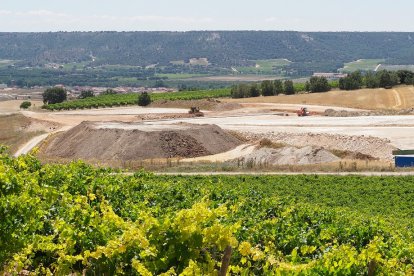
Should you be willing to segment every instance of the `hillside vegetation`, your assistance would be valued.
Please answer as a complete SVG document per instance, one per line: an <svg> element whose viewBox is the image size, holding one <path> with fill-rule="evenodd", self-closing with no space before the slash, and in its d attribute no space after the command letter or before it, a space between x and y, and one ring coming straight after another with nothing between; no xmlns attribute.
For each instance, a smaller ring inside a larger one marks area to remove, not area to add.
<svg viewBox="0 0 414 276"><path fill-rule="evenodd" d="M32 156L9 158L1 148L0 155L0 247L0 268L11 273L55 274L59 275L78 274L177 275L216 275L221 266L223 253L231 248L229 272L233 275L267 275L290 274L321 275L412 274L414 257L413 224L413 177L300 176L219 176L193 177L171 176L160 177L143 172L128 177L103 169L95 169L80 162L64 165L43 165Z"/></svg>
<svg viewBox="0 0 414 276"><path fill-rule="evenodd" d="M284 58L294 62L303 63L323 64L327 67L341 68L344 62L349 62L363 58L368 59L384 59L386 63L397 64L414 64L414 42L411 38L414 33L363 33L351 32L329 33L282 32L274 31L199 31L197 32L84 32L34 33L0 33L0 59L11 60L19 60L32 65L43 64L52 62L63 63L93 61L94 65L116 64L145 66L155 64L168 64L173 61L177 64L190 63L191 58L206 58L210 64L224 66L251 65L253 60L263 60L279 58Z"/></svg>

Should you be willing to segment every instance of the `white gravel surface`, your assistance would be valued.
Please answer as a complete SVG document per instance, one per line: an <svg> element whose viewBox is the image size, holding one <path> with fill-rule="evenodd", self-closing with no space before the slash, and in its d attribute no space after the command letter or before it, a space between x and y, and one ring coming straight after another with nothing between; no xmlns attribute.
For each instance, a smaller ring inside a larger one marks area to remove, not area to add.
<svg viewBox="0 0 414 276"><path fill-rule="evenodd" d="M215 124L224 129L257 133L279 132L296 133L318 133L338 135L357 136L373 136L390 140L391 144L398 148L405 149L414 148L414 116L375 116L332 118L334 117L292 117L294 116L285 117L270 115L248 115L250 116L226 117L210 117L168 120L157 122L145 122L146 125L166 125L175 124L180 122L200 124Z"/></svg>

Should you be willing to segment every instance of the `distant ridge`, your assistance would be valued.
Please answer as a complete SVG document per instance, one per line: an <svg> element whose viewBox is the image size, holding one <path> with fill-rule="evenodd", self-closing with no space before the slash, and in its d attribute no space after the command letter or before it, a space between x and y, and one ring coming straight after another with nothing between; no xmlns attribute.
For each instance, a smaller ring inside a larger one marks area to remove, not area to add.
<svg viewBox="0 0 414 276"><path fill-rule="evenodd" d="M414 64L414 33L394 32L304 32L282 31L191 31L189 32L73 32L39 33L0 33L0 59L19 60L28 65L40 65L53 62L61 63L70 62L94 61L95 65L110 64L115 64L147 66L153 64L168 64L172 61L187 61L192 58L207 58L210 65L218 66L237 66L248 64L250 60L284 58L294 62L323 62L336 65L359 59L385 59L385 63L396 64Z"/></svg>

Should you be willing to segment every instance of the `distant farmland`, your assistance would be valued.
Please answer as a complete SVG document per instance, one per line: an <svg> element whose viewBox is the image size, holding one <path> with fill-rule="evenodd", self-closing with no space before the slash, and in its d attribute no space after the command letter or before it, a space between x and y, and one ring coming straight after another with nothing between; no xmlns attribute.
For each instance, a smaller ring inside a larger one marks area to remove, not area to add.
<svg viewBox="0 0 414 276"><path fill-rule="evenodd" d="M343 68L340 69L340 71L345 72L352 72L360 70L361 71L374 71L377 67L377 66L385 61L384 59L361 59L356 61L345 63Z"/></svg>

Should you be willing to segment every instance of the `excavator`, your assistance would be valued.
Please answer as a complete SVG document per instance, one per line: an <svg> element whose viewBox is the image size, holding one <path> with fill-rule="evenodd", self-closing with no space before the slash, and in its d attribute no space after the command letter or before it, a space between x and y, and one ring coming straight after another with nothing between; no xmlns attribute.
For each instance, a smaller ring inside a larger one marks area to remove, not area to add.
<svg viewBox="0 0 414 276"><path fill-rule="evenodd" d="M188 113L195 116L196 117L202 117L205 115L203 114L205 113L201 112L199 107L191 107Z"/></svg>
<svg viewBox="0 0 414 276"><path fill-rule="evenodd" d="M297 114L299 117L310 116L311 114L307 109L306 107L302 107L301 109L297 111Z"/></svg>

